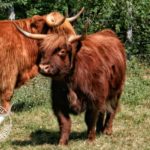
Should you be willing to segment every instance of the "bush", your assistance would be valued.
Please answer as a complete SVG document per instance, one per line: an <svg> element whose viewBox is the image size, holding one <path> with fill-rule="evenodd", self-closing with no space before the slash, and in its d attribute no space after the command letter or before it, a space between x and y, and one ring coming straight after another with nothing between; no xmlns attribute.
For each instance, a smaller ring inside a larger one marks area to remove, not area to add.
<svg viewBox="0 0 150 150"><path fill-rule="evenodd" d="M46 14L52 11L56 11L56 10L61 12L65 15L66 14L73 15L84 6L85 10L84 14L75 22L75 28L78 33L82 33L85 23L88 22L89 24L88 33L95 32L104 28L110 28L114 30L119 36L125 44L127 49L127 53L130 55L137 54L150 54L150 41L149 43L150 35L150 24L149 26L150 5L149 0L143 0L145 1L137 0L126 0L128 1L120 0L101 0L103 1L95 0L81 0L76 0L72 1L66 0L16 0L18 1L12 0L3 0L3 2L0 0L1 4L0 9L0 18L7 18L6 11L10 7L14 6L16 14L16 18L23 18L30 17L36 14ZM132 28L132 38L131 40L127 38L127 31Z"/></svg>

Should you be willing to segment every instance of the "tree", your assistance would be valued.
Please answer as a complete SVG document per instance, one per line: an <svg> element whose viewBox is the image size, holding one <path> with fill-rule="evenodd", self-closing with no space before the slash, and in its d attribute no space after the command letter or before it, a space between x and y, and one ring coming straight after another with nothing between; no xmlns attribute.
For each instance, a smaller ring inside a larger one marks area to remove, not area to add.
<svg viewBox="0 0 150 150"><path fill-rule="evenodd" d="M82 33L85 23L88 22L90 27L87 29L88 33L92 33L105 28L110 28L114 30L119 36L126 45L128 54L145 54L150 53L150 41L149 43L150 35L150 5L149 0L121 0L71 0L15 0L0 0L1 5L0 8L0 19L8 18L8 8L14 6L16 14L16 18L25 18L30 17L36 14L43 15L41 14L46 14L53 11L59 11L65 15L71 16L74 14L84 6L85 7L85 11L81 17L76 21L74 23L75 28L78 33ZM131 33L132 37L129 39L127 33Z"/></svg>

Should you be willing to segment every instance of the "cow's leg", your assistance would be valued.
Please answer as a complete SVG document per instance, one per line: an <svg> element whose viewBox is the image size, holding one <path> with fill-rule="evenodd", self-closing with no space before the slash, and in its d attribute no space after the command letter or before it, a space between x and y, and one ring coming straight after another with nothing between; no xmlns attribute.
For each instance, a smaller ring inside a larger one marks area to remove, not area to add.
<svg viewBox="0 0 150 150"><path fill-rule="evenodd" d="M77 105L78 98L75 92L70 88L68 88L68 92L69 91L67 95L67 96L69 103L70 107L76 107Z"/></svg>
<svg viewBox="0 0 150 150"><path fill-rule="evenodd" d="M77 113L80 113L82 108L81 109L82 105L79 99L78 98L76 92L75 94L75 90L74 92L71 88L68 88L69 92L68 92L67 96L69 103L69 107L74 111Z"/></svg>
<svg viewBox="0 0 150 150"><path fill-rule="evenodd" d="M103 133L109 135L113 134L112 133L113 120L115 117L117 110L118 112L119 100L117 96L114 100L113 99L111 105L112 111L107 111L106 113L106 117L104 127Z"/></svg>
<svg viewBox="0 0 150 150"><path fill-rule="evenodd" d="M52 80L51 88L52 92L51 94L52 98L52 107L55 114L57 118L59 124L60 132L59 144L62 145L66 145L68 142L71 129L71 120L69 114L69 109L67 96L68 88L66 84L65 83L65 82L58 81L56 80Z"/></svg>
<svg viewBox="0 0 150 150"><path fill-rule="evenodd" d="M69 114L65 114L61 112L60 112L56 115L59 123L60 133L59 143L60 145L64 145L68 144L69 137L71 129L71 120L69 116Z"/></svg>
<svg viewBox="0 0 150 150"><path fill-rule="evenodd" d="M7 81L2 81L2 83L4 86L3 85L4 88L0 90L0 94L1 104L3 108L7 111L9 111L11 109L11 105L10 102L13 95L14 87L15 89L16 79L16 75L11 74L13 75L8 79L5 80Z"/></svg>
<svg viewBox="0 0 150 150"><path fill-rule="evenodd" d="M7 89L3 91L2 90L0 95L1 103L2 107L4 108L6 112L10 110L11 106L10 105L11 98L13 94L13 89L11 89L7 88Z"/></svg>
<svg viewBox="0 0 150 150"><path fill-rule="evenodd" d="M113 134L112 133L112 128L113 120L115 116L115 112L107 112L106 114L106 118L105 122L104 129L103 133L109 135Z"/></svg>
<svg viewBox="0 0 150 150"><path fill-rule="evenodd" d="M97 109L93 108L94 109L87 109L85 115L85 120L87 127L88 140L91 141L93 141L95 139L96 135L96 130L95 129L98 117L99 111Z"/></svg>
<svg viewBox="0 0 150 150"><path fill-rule="evenodd" d="M17 73L16 73L15 69L11 72L10 70L11 74L5 74L5 77L4 75L2 82L1 80L0 91L0 98L2 107L7 111L10 109L10 105L11 97L12 97L16 82Z"/></svg>
<svg viewBox="0 0 150 150"><path fill-rule="evenodd" d="M96 127L96 131L99 135L99 133L103 132L104 126L104 122L105 112L100 112L98 116L97 125Z"/></svg>

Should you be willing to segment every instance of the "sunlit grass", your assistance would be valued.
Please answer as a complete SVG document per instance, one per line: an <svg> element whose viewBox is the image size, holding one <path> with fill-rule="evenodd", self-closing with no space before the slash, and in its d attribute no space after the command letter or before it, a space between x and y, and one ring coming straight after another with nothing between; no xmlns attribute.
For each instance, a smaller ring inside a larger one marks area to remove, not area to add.
<svg viewBox="0 0 150 150"><path fill-rule="evenodd" d="M71 116L72 120L72 129L70 139L68 146L63 147L57 145L58 140L59 136L59 130L58 126L57 121L53 113L51 108L50 91L50 79L44 77L40 75L34 79L25 86L21 88L16 90L12 101L14 104L13 109L13 113L11 116L13 123L12 131L10 135L5 141L0 143L0 150L51 150L55 149L60 150L122 150L150 150L150 78L144 78L148 76L147 71L149 68L137 63L137 61L133 59L128 65L128 69L126 85L124 92L121 98L121 111L118 113L114 122L113 134L111 136L101 135L97 135L95 142L92 144L87 143L86 138L86 126L84 122L84 114L77 116Z"/></svg>

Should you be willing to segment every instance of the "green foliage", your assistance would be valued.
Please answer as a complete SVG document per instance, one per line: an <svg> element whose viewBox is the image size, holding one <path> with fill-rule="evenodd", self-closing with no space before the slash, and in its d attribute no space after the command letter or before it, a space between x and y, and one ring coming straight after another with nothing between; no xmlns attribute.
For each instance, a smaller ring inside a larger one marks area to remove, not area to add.
<svg viewBox="0 0 150 150"><path fill-rule="evenodd" d="M129 104L134 106L135 105L139 105L140 103L144 103L144 102L149 100L150 98L150 92L149 94L150 88L150 69L149 65L139 62L139 61L136 57L132 57L130 61L128 61L127 66L127 78L126 82L125 91L122 97L122 101L123 99L124 103Z"/></svg>
<svg viewBox="0 0 150 150"><path fill-rule="evenodd" d="M33 79L24 86L22 86L19 89L19 93L17 88L17 90L15 90L15 94L12 101L13 101L14 107L13 105L13 110L18 111L27 110L31 109L36 106L39 106L43 104L49 105L47 106L50 107L50 78L47 78L43 76L39 75L39 76ZM35 99L35 101L32 101L32 99ZM19 106L14 104L18 104L19 102ZM42 87L41 84L41 80L42 82ZM29 92L30 91L32 92Z"/></svg>
<svg viewBox="0 0 150 150"><path fill-rule="evenodd" d="M5 2L3 1L2 3L2 0L0 0L1 6L0 4L0 9L6 9L12 6L13 4L14 3L10 0L5 0Z"/></svg>
<svg viewBox="0 0 150 150"><path fill-rule="evenodd" d="M13 2L10 0L0 0L0 19L6 19L8 15L8 14L6 10L11 7L13 6Z"/></svg>
<svg viewBox="0 0 150 150"><path fill-rule="evenodd" d="M30 17L36 14L43 15L41 14L46 14L52 11L59 11L65 15L73 16L73 15L84 6L85 7L85 11L83 14L74 24L76 31L81 34L83 31L85 22L89 22L89 26L86 33L92 33L105 28L110 28L117 32L119 36L126 45L127 49L127 53L130 55L135 54L150 54L150 41L149 43L150 35L150 5L149 0L126 0L128 1L122 0L84 0L72 0L74 1L66 0L0 0L1 5L0 6L0 18L3 19L8 17L7 9L14 6L16 14L16 19ZM133 41L129 41L127 37L127 31L132 28L133 33L132 40Z"/></svg>

